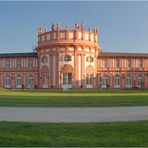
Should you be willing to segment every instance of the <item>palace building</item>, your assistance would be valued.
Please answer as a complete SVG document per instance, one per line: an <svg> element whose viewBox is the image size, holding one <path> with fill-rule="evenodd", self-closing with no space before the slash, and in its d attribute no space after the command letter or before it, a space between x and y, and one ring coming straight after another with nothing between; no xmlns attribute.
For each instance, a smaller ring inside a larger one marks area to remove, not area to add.
<svg viewBox="0 0 148 148"><path fill-rule="evenodd" d="M38 45L36 48L36 52L28 53L12 53L0 54L0 87L9 88L46 88L50 89L71 88L78 89L82 88L107 89L118 89L141 88L148 88L148 54L142 53L127 53L107 52L103 52L99 46L99 40L98 29L96 26L91 32L91 29L86 30L83 22L80 27L78 24L75 24L75 29L69 30L68 25L64 30L60 28L60 24L59 21L56 25L52 23L51 31L43 30L39 26L38 33Z"/></svg>

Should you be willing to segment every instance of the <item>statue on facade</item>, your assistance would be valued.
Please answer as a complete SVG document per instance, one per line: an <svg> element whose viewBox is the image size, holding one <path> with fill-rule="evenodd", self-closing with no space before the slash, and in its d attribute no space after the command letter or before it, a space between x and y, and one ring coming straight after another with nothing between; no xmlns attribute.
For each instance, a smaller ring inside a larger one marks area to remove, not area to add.
<svg viewBox="0 0 148 148"><path fill-rule="evenodd" d="M54 26L55 26L53 21L52 24L52 31L54 31Z"/></svg>
<svg viewBox="0 0 148 148"><path fill-rule="evenodd" d="M91 32L90 26L88 29L89 32Z"/></svg>
<svg viewBox="0 0 148 148"><path fill-rule="evenodd" d="M66 30L68 30L68 25L66 25Z"/></svg>
<svg viewBox="0 0 148 148"><path fill-rule="evenodd" d="M60 22L58 22L57 25L57 30L61 29L60 28Z"/></svg>
<svg viewBox="0 0 148 148"><path fill-rule="evenodd" d="M81 25L81 30L83 30L84 32L85 26L83 21Z"/></svg>
<svg viewBox="0 0 148 148"><path fill-rule="evenodd" d="M79 26L77 22L75 25L75 29L78 30L79 28Z"/></svg>

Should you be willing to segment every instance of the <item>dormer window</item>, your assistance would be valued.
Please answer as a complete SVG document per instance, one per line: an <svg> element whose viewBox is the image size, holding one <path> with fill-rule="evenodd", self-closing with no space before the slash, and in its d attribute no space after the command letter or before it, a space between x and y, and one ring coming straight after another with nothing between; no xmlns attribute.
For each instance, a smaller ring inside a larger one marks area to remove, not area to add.
<svg viewBox="0 0 148 148"><path fill-rule="evenodd" d="M64 56L64 61L68 62L71 61L71 55L67 54Z"/></svg>
<svg viewBox="0 0 148 148"><path fill-rule="evenodd" d="M87 62L92 63L94 59L92 58L94 57L88 56L86 59Z"/></svg>

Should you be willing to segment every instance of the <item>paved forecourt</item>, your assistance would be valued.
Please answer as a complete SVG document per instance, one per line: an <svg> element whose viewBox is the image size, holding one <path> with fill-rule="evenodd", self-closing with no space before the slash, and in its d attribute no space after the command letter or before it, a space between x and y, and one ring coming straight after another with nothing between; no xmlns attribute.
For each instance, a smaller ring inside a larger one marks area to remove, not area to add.
<svg viewBox="0 0 148 148"><path fill-rule="evenodd" d="M121 121L129 121L144 120L148 120L148 106L141 106L139 107L92 107L94 108L88 107L74 107L60 108L52 107L54 108L35 107L0 107L0 121L9 121L28 122L102 122Z"/></svg>

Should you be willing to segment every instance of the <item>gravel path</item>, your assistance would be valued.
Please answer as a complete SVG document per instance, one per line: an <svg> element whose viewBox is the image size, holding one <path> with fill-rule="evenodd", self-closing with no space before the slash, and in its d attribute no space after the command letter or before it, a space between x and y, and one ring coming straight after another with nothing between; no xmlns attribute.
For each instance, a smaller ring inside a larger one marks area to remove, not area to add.
<svg viewBox="0 0 148 148"><path fill-rule="evenodd" d="M61 108L55 107L51 108L31 107L0 107L0 121L10 121L29 122L102 122L121 121L131 121L144 120L148 120L148 106L140 106L138 107L82 107L73 107Z"/></svg>

